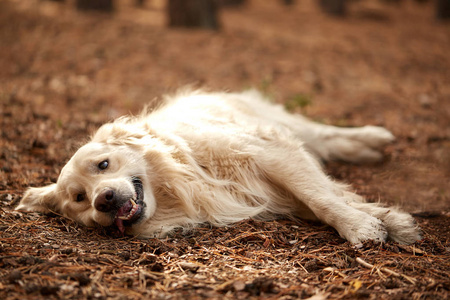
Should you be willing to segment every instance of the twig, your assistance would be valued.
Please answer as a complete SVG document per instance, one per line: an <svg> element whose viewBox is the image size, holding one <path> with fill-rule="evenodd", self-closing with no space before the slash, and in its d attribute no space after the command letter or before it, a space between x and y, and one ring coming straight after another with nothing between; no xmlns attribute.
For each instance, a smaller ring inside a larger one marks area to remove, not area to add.
<svg viewBox="0 0 450 300"><path fill-rule="evenodd" d="M297 262L297 266L298 264L305 272L305 273L309 274L309 273L306 269L301 263Z"/></svg>
<svg viewBox="0 0 450 300"><path fill-rule="evenodd" d="M235 241L238 240L252 236L260 234L262 234L266 237L264 234L267 233L272 233L276 231L258 231L256 232L249 232L239 235L233 239L224 241L225 242L230 243Z"/></svg>
<svg viewBox="0 0 450 300"><path fill-rule="evenodd" d="M416 283L416 279L403 274L400 274L396 272L391 270L384 267L378 268L373 265L369 263L368 263L361 258L357 256L356 261L357 262L363 266L370 269L374 269L379 270L383 272L387 273L396 277L402 277L404 278L411 283L414 284Z"/></svg>
<svg viewBox="0 0 450 300"><path fill-rule="evenodd" d="M322 270L332 274L336 274L342 277L342 278L346 278L347 276L335 268L331 267L327 267Z"/></svg>

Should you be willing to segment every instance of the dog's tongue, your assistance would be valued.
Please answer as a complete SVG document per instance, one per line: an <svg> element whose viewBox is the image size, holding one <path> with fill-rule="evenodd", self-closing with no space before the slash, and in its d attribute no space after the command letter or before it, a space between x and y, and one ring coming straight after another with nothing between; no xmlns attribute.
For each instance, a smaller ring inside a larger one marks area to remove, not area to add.
<svg viewBox="0 0 450 300"><path fill-rule="evenodd" d="M115 218L115 224L121 233L123 234L125 230L125 228L123 224L123 219L122 219L118 217L122 217L127 216L131 209L132 209L133 205L130 201L128 201L119 209Z"/></svg>
<svg viewBox="0 0 450 300"><path fill-rule="evenodd" d="M123 224L123 220L118 218L115 219L115 224L119 230L121 234L124 234L125 230L125 228Z"/></svg>

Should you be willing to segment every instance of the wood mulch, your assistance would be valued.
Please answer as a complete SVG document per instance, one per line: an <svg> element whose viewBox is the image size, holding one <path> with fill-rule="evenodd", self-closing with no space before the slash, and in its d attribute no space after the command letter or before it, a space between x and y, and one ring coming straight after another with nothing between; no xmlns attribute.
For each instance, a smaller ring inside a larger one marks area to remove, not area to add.
<svg viewBox="0 0 450 300"><path fill-rule="evenodd" d="M368 242L354 246L338 237L335 231L324 225L284 220L265 222L247 220L230 227L218 228L201 227L187 232L177 232L165 239L142 239L127 237L115 237L105 229L88 229L62 217L27 214L2 209L0 227L3 233L0 239L0 296L15 299L26 297L49 296L66 299L90 299L183 298L221 298L225 297L246 299L253 297L290 299L311 297L317 295L330 299L372 298L377 299L445 299L448 295L449 284L448 273L450 266L447 247L433 235L425 233L423 240L411 246L405 246L392 243L379 244Z"/></svg>

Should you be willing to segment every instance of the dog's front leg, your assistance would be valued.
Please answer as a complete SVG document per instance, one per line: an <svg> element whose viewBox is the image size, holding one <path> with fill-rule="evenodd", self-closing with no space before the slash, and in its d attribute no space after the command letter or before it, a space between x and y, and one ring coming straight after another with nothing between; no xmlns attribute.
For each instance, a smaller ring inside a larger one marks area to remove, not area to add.
<svg viewBox="0 0 450 300"><path fill-rule="evenodd" d="M296 145L292 145L276 146L269 151L262 151L257 159L263 171L270 180L293 194L295 198L304 203L315 215L321 221L335 228L341 236L353 243L357 243L367 240L371 240L382 241L386 240L388 234L381 220L363 211L349 205L349 203L356 201L360 201L357 195L347 192L344 186L333 181L324 173L319 165L311 155ZM273 153L277 153L276 157Z"/></svg>

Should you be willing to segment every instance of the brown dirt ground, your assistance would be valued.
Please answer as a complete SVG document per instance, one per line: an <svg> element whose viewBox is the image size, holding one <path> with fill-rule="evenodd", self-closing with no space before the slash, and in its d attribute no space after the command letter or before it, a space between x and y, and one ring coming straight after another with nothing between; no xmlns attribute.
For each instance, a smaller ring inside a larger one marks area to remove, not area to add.
<svg viewBox="0 0 450 300"><path fill-rule="evenodd" d="M133 8L132 1L121 1L114 15L78 13L71 6L45 1L0 0L0 299L47 299L232 298L308 298L316 295L317 299L448 299L450 286L450 188L450 25L434 21L432 3L421 4L406 0L395 6L370 0L351 3L349 15L343 19L330 18L320 13L313 0L304 0L288 8L275 1L250 1L245 7L222 10L223 28L220 32L166 29L162 1L148 1L144 9ZM424 239L411 246L402 246L392 242L381 244L367 243L354 247L339 237L333 229L319 224L281 220L270 222L245 221L225 228L202 227L187 233L179 232L164 240L113 237L106 229L85 228L61 217L19 213L12 210L27 186L39 186L56 180L60 169L79 145L102 123L126 113L137 113L144 104L156 104L159 96L186 85L237 91L249 87L259 88L279 102L302 101L292 109L324 123L353 126L372 124L386 126L398 137L397 141L386 149L387 159L381 164L361 166L332 163L325 166L332 176L349 183L370 200L401 206L415 216L424 233ZM375 267L366 267L357 257Z"/></svg>

